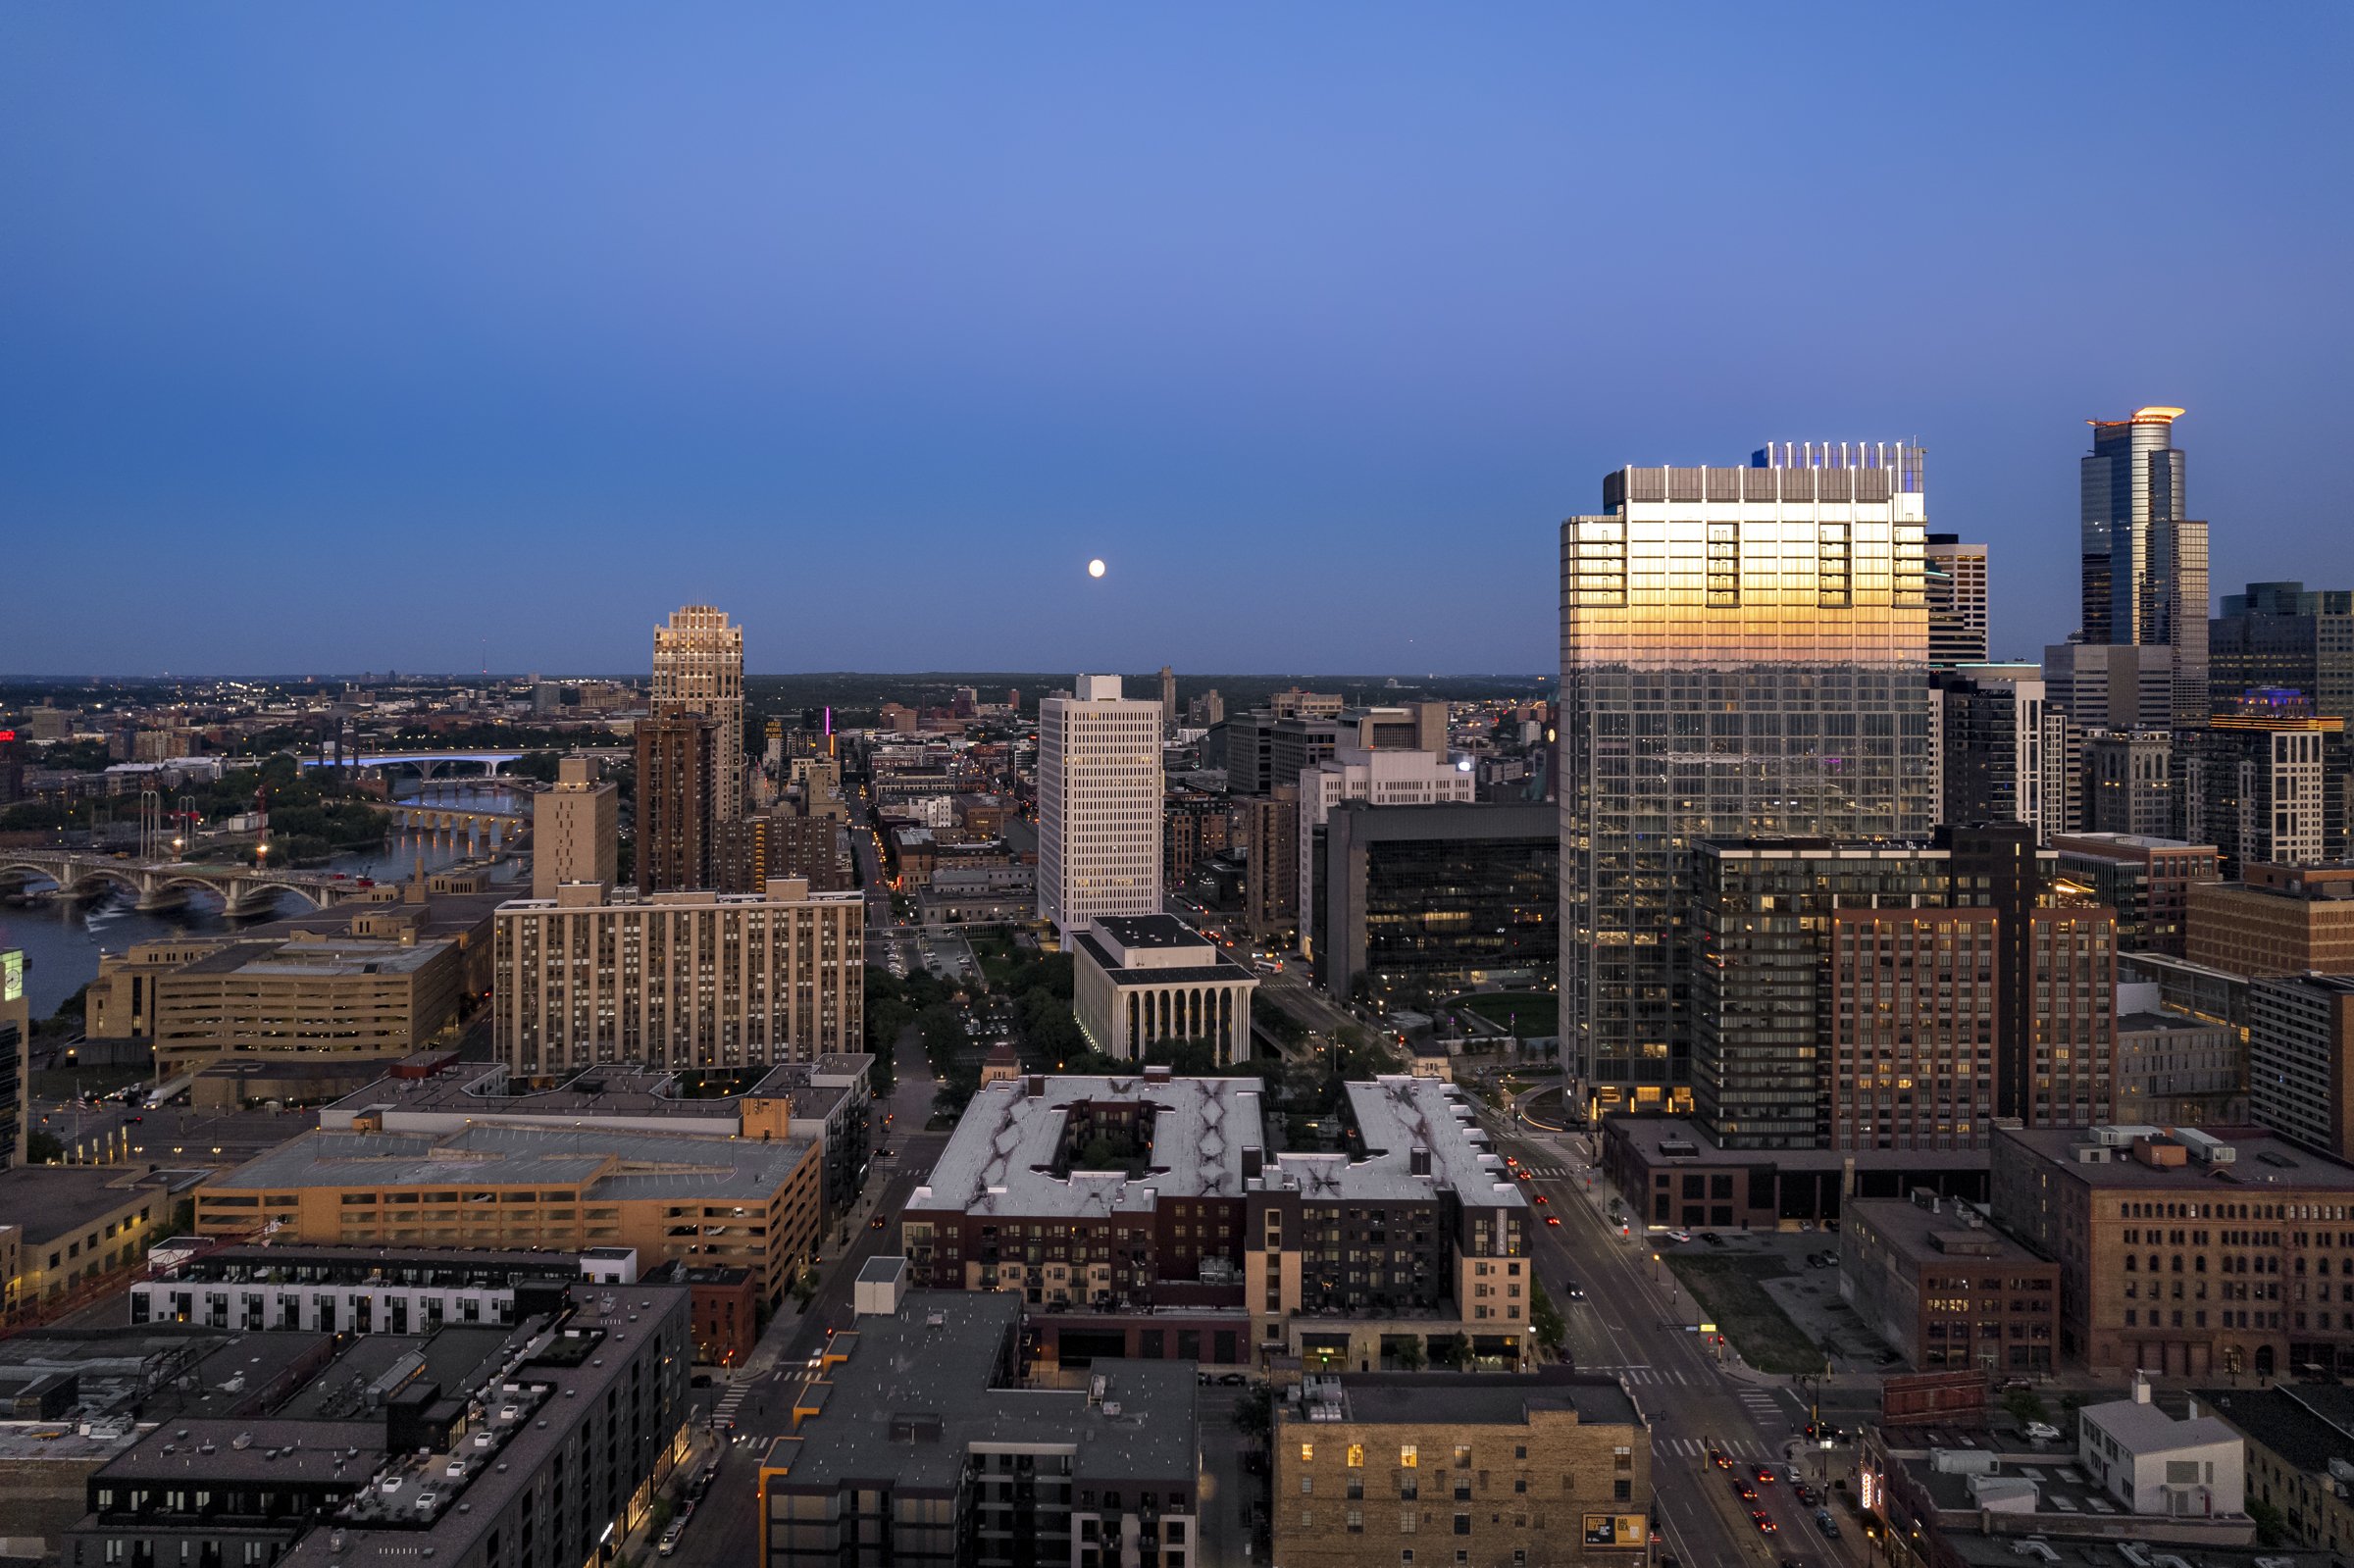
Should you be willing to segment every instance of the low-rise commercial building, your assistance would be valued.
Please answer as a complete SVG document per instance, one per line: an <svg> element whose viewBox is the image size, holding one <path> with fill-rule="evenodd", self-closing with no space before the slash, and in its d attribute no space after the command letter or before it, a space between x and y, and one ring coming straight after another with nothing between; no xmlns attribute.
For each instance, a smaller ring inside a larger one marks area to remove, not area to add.
<svg viewBox="0 0 2354 1568"><path fill-rule="evenodd" d="M143 1165L26 1165L0 1172L0 1215L7 1216L15 1258L7 1279L11 1306L38 1311L141 1262L155 1238L175 1224L178 1209L214 1174L210 1171L158 1169Z"/></svg>
<svg viewBox="0 0 2354 1568"><path fill-rule="evenodd" d="M93 1035L151 1038L159 1073L165 1078L233 1053L318 1053L362 1058L405 1056L456 1023L463 1001L463 956L454 940L301 935L288 938L176 939L133 945L126 954L102 956L87 1003Z"/></svg>
<svg viewBox="0 0 2354 1568"><path fill-rule="evenodd" d="M2235 1126L2248 1121L2250 1079L2248 1045L2240 1030L2155 1004L2158 986L2120 985L2117 1023L2115 1119L2123 1123L2198 1126Z"/></svg>
<svg viewBox="0 0 2354 1568"><path fill-rule="evenodd" d="M1279 1405L1273 1433L1272 1562L1312 1568L1421 1561L1530 1565L1638 1564L1647 1561L1654 1492L1649 1424L1618 1382L1548 1366L1529 1374L1345 1375L1310 1378L1300 1403Z"/></svg>
<svg viewBox="0 0 2354 1568"><path fill-rule="evenodd" d="M1903 1197L1918 1190L1981 1202L1986 1198L1988 1154L1984 1148L1744 1149L1719 1146L1691 1118L1612 1115L1602 1122L1600 1165L1626 1203L1626 1221L1637 1230L1775 1230L1837 1219L1850 1197Z"/></svg>
<svg viewBox="0 0 2354 1568"><path fill-rule="evenodd" d="M1151 915L1097 918L1069 936L1073 960L1073 1011L1080 1030L1097 1051L1121 1060L1142 1060L1154 1045L1200 1042L1208 1045L1220 1067L1252 1054L1250 1008L1257 978L1214 943L1172 915Z"/></svg>
<svg viewBox="0 0 2354 1568"><path fill-rule="evenodd" d="M387 1133L449 1134L475 1124L594 1133L600 1130L769 1140L798 1138L815 1141L821 1150L828 1214L841 1214L854 1202L869 1167L872 1055L842 1053L737 1075L695 1075L624 1065L588 1068L555 1079L521 1079L502 1066L386 1077L356 1088L320 1112L319 1125L326 1131L350 1131L367 1125Z"/></svg>
<svg viewBox="0 0 2354 1568"><path fill-rule="evenodd" d="M1847 1204L1840 1234L1840 1293L1865 1323L1873 1326L1910 1366L1926 1372L1968 1367L1995 1375L2050 1373L2057 1366L2060 1269L1994 1230L1968 1204L1868 1198Z"/></svg>
<svg viewBox="0 0 2354 1568"><path fill-rule="evenodd" d="M2084 1406L2078 1411L2076 1454L2079 1467L2131 1514L2207 1520L2244 1517L2244 1442L2226 1424L2196 1410L2178 1419L2154 1404L2147 1376L2135 1376L2131 1397Z"/></svg>
<svg viewBox="0 0 2354 1568"><path fill-rule="evenodd" d="M2060 879L2117 914L2119 951L2155 951L2180 957L2185 951L2190 885L2221 881L2220 855L2214 846L2135 834L2091 833L2060 835L2053 840Z"/></svg>
<svg viewBox="0 0 2354 1568"><path fill-rule="evenodd" d="M2197 1129L2101 1125L2086 1129L1997 1129L1991 1169L1992 1216L2005 1231L2062 1266L2061 1354L2097 1370L2145 1370L2156 1376L2198 1377L2228 1373L2276 1376L2313 1366L2354 1376L2354 1169L2295 1148L2270 1133L2238 1128L2226 1139Z"/></svg>
<svg viewBox="0 0 2354 1568"><path fill-rule="evenodd" d="M863 1043L863 895L811 892L803 881L774 880L757 895L684 891L644 895L588 885L565 885L554 899L501 904L495 922L494 1048L520 1076L551 1076L603 1063L632 1062L710 1069L742 1069L855 1050Z"/></svg>
<svg viewBox="0 0 2354 1568"><path fill-rule="evenodd" d="M2241 882L2195 885L2189 890L2186 955L2192 962L2246 976L2306 973L2354 974L2354 864L2335 863L2328 865L2249 865Z"/></svg>
<svg viewBox="0 0 2354 1568"><path fill-rule="evenodd" d="M2334 1562L2354 1552L2354 1477L2344 1473L2354 1461L2354 1392L2338 1384L2284 1381L2263 1389L2236 1387L2201 1391L2195 1396L2201 1408L2227 1425L2245 1441L2245 1489L2250 1504L2270 1510L2293 1546L2325 1553Z"/></svg>
<svg viewBox="0 0 2354 1568"><path fill-rule="evenodd" d="M584 1279L613 1280L615 1258L552 1251L282 1244L202 1243L167 1263L159 1252L149 1278L136 1282L127 1291L131 1325L173 1325L240 1334L266 1332L430 1334L450 1326L508 1326L518 1321L518 1300L529 1303L534 1289L566 1287ZM638 1273L633 1250L622 1248L619 1278L634 1284Z"/></svg>
<svg viewBox="0 0 2354 1568"><path fill-rule="evenodd" d="M387 1133L362 1113L347 1131L311 1132L216 1178L196 1194L195 1228L201 1235L241 1239L271 1233L287 1242L584 1250L601 1246L632 1247L646 1262L740 1266L753 1270L765 1299L776 1304L816 1249L823 1219L821 1158L816 1140L790 1137L766 1141L599 1130L581 1133L481 1124L453 1133Z"/></svg>
<svg viewBox="0 0 2354 1568"><path fill-rule="evenodd" d="M902 1290L892 1260L877 1258L859 1276L853 1324L828 1340L823 1365L793 1395L793 1431L770 1445L759 1468L760 1568L832 1568L848 1561L889 1561L902 1568L1003 1568L1049 1562L1142 1568L1191 1568L1201 1562L1201 1467L1194 1369L1178 1362L1101 1362L1081 1389L1040 1389L1020 1383L1020 1302L1009 1294Z"/></svg>

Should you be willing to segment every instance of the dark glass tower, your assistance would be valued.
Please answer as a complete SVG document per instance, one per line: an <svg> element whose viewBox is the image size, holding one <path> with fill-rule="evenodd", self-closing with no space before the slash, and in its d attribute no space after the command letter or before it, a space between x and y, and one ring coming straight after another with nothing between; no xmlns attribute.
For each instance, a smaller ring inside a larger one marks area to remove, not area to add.
<svg viewBox="0 0 2354 1568"><path fill-rule="evenodd" d="M2093 422L2094 450L2081 460L2082 640L2091 644L2161 645L2173 649L2173 721L2177 727L2203 724L2207 716L2208 525L2185 517L2185 455L2171 444L2172 426L2183 409L2148 406L2124 421Z"/></svg>

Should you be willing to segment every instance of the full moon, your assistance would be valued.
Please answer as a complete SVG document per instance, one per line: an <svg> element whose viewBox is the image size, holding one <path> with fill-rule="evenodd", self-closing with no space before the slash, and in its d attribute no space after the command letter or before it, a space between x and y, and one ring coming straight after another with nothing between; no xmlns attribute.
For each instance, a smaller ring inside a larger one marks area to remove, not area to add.
<svg viewBox="0 0 2354 1568"><path fill-rule="evenodd" d="M1101 558L1091 559L1086 570L1091 578L1101 579L1105 574L1106 568L1105 563Z"/></svg>

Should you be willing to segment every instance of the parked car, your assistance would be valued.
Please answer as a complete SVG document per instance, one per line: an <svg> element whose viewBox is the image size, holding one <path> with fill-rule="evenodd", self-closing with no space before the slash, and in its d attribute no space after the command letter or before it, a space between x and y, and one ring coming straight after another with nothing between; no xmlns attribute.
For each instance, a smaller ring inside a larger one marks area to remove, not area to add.
<svg viewBox="0 0 2354 1568"><path fill-rule="evenodd" d="M2047 1423L2039 1422L2028 1422L2024 1428L2025 1435L2030 1441L2045 1442L2058 1441L2062 1435L2058 1428Z"/></svg>
<svg viewBox="0 0 2354 1568"><path fill-rule="evenodd" d="M1723 1239L1716 1233L1713 1231L1700 1233L1702 1241L1710 1245L1720 1247L1725 1244Z"/></svg>
<svg viewBox="0 0 2354 1568"><path fill-rule="evenodd" d="M683 1535L683 1525L674 1523L665 1532L658 1543L657 1549L659 1555L665 1557L675 1554Z"/></svg>
<svg viewBox="0 0 2354 1568"><path fill-rule="evenodd" d="M1827 1539L1838 1539L1839 1530L1835 1519L1827 1508L1817 1508L1815 1517L1815 1521L1819 1532Z"/></svg>

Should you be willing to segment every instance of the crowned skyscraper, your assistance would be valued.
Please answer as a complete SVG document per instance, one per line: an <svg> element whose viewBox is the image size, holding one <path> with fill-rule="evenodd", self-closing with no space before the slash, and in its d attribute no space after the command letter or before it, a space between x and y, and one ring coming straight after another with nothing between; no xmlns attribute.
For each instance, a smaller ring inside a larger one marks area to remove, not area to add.
<svg viewBox="0 0 2354 1568"><path fill-rule="evenodd" d="M2173 723L2177 727L2202 726L2208 719L2208 524L2185 518L2186 472L2184 454L2171 444L2172 424L2185 411L2171 407L2144 407L2124 421L2093 422L2094 449L2081 460L2082 641L2094 644L2165 646L2171 650Z"/></svg>
<svg viewBox="0 0 2354 1568"><path fill-rule="evenodd" d="M710 778L710 821L721 822L739 820L744 809L743 683L742 632L721 610L705 605L689 605L673 613L667 625L654 629L650 713L656 720L695 714L712 720L717 727Z"/></svg>
<svg viewBox="0 0 2354 1568"><path fill-rule="evenodd" d="M1928 754L1927 622L1923 584L1925 515L1921 452L1909 444L1798 443L1761 450L1748 468L1628 468L1604 478L1604 513L1561 525L1561 1038L1572 1090L1642 1104L1677 1103L1693 1080L1688 931L1699 842L1712 836L1820 835L1847 840L1923 837L1933 824L1935 784Z"/></svg>

